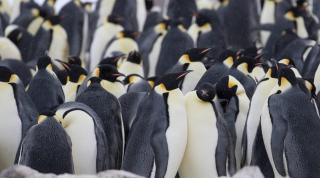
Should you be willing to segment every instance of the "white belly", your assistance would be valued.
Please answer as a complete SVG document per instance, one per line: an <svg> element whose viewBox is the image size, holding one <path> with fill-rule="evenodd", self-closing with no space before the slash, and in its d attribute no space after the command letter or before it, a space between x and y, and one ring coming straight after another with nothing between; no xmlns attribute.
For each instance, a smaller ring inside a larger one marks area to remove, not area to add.
<svg viewBox="0 0 320 178"><path fill-rule="evenodd" d="M159 37L156 41L149 55L149 73L147 77L151 77L155 76L156 72L156 67L158 62L161 49L161 45L165 35L163 35Z"/></svg>
<svg viewBox="0 0 320 178"><path fill-rule="evenodd" d="M133 40L129 38L123 38L113 41L112 43L106 51L105 55L103 56L106 57L111 56L113 52L121 52L125 54L128 54L133 51L138 51L138 47L137 43Z"/></svg>
<svg viewBox="0 0 320 178"><path fill-rule="evenodd" d="M253 96L250 104L251 106L248 114L247 121L247 131L246 129L247 137L247 164L250 164L251 160L252 153L253 147L254 142L259 125L260 121L260 117L262 113L263 107L264 104L270 94L270 93L272 89L275 85L277 81L273 79L269 79L268 81L265 81L261 83L257 86L256 90Z"/></svg>
<svg viewBox="0 0 320 178"><path fill-rule="evenodd" d="M80 111L73 111L64 118L69 120L69 119L73 120L65 129L67 133L70 137L72 142L72 153L74 168L76 174L96 174L96 166L97 146L94 124L90 116L84 112Z"/></svg>
<svg viewBox="0 0 320 178"><path fill-rule="evenodd" d="M187 94L186 99L186 104L188 123L188 137L187 146L182 163L180 167L179 172L180 177L185 178L214 178L218 177L217 170L216 172L215 152L217 146L218 138L218 131L216 127L216 118L211 104L200 101L196 96L194 91Z"/></svg>
<svg viewBox="0 0 320 178"><path fill-rule="evenodd" d="M167 171L165 175L166 178L174 178L177 172L182 161L187 142L187 116L185 106L185 101L182 92L178 89L170 92L168 99L169 108L170 124L166 132L166 136L168 145L169 156L167 168Z"/></svg>
<svg viewBox="0 0 320 178"><path fill-rule="evenodd" d="M16 104L12 87L10 85L0 82L0 139L0 171L13 165L18 148L21 140L22 132L22 127Z"/></svg>
<svg viewBox="0 0 320 178"><path fill-rule="evenodd" d="M77 91L79 84L71 82L67 82L67 84L62 87L64 92L65 98L65 102L75 101L76 96L77 92Z"/></svg>

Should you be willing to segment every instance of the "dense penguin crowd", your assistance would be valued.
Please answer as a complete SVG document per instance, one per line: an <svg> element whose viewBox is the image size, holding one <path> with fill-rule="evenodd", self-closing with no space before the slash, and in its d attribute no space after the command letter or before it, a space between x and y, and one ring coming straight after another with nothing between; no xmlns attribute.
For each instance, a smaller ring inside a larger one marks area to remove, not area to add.
<svg viewBox="0 0 320 178"><path fill-rule="evenodd" d="M162 0L99 0L94 4L77 0L68 1L58 12L55 6L58 0L46 0L41 5L32 0L15 0L13 4L6 0L0 0L0 172L14 165L27 166L41 173L68 174L95 174L108 170L123 170L148 178L213 178L233 176L245 166L258 166L265 178L320 178L320 22L320 0Z"/></svg>

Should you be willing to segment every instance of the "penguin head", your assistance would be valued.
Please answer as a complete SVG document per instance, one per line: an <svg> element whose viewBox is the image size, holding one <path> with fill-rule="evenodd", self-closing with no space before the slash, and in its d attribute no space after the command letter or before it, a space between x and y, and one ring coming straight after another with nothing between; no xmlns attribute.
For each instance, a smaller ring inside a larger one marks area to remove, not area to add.
<svg viewBox="0 0 320 178"><path fill-rule="evenodd" d="M251 73L253 69L255 66L255 60L252 58L246 57L243 57L239 58L239 59L235 61L234 65L232 67L236 68L240 71L245 74L247 74Z"/></svg>
<svg viewBox="0 0 320 178"><path fill-rule="evenodd" d="M284 18L290 21L294 21L299 17L303 16L305 11L306 10L296 7L291 7L291 8L287 10L284 16L286 17Z"/></svg>
<svg viewBox="0 0 320 178"><path fill-rule="evenodd" d="M107 18L107 22L119 25L123 24L124 20L124 18L116 15L111 14L111 16L110 14Z"/></svg>
<svg viewBox="0 0 320 178"><path fill-rule="evenodd" d="M145 0L146 9L147 11L151 11L151 10L153 6L154 5L153 0Z"/></svg>
<svg viewBox="0 0 320 178"><path fill-rule="evenodd" d="M216 85L217 96L220 98L224 99L229 100L234 96L239 96L237 95L245 94L245 91L242 85L237 79L230 75L229 76L223 77Z"/></svg>
<svg viewBox="0 0 320 178"><path fill-rule="evenodd" d="M116 82L118 78L118 77L122 76L126 76L125 75L118 72L117 68L113 67L115 66L107 65L100 65L102 66L98 66L94 71L92 75L99 78L103 80L106 80L110 82Z"/></svg>
<svg viewBox="0 0 320 178"><path fill-rule="evenodd" d="M185 32L186 32L186 29L183 23L184 19L185 18L181 17L177 19L170 19L169 22L169 26L171 27L178 28L180 31Z"/></svg>
<svg viewBox="0 0 320 178"><path fill-rule="evenodd" d="M167 74L163 76L156 82L155 89L157 91L160 93L163 93L171 91L179 88L181 83L185 77L188 73L193 72L190 70L181 72L175 73L173 73Z"/></svg>
<svg viewBox="0 0 320 178"><path fill-rule="evenodd" d="M82 83L85 79L87 75L87 71L80 66L76 65L70 65L70 70L68 71L69 81L75 83Z"/></svg>
<svg viewBox="0 0 320 178"><path fill-rule="evenodd" d="M206 102L209 102L213 100L216 94L216 91L215 86L214 86L209 83L204 83L204 84L200 86L198 90L196 92L197 95L199 99L200 99Z"/></svg>
<svg viewBox="0 0 320 178"><path fill-rule="evenodd" d="M56 15L52 16L47 17L47 21L50 22L50 23L52 26L60 24L61 20L61 17Z"/></svg>
<svg viewBox="0 0 320 178"><path fill-rule="evenodd" d="M170 22L170 21L165 19L163 20L158 24L154 27L156 32L159 33L163 34L164 33L168 30Z"/></svg>
<svg viewBox="0 0 320 178"><path fill-rule="evenodd" d="M270 68L269 66L266 72L266 77L271 78L277 78L278 76L278 67L279 69L278 64L274 64L276 65L272 65Z"/></svg>
<svg viewBox="0 0 320 178"><path fill-rule="evenodd" d="M303 9L303 10L307 9L310 4L309 3L307 0L297 0L296 3L296 4L299 9Z"/></svg>
<svg viewBox="0 0 320 178"><path fill-rule="evenodd" d="M198 62L202 61L203 58L207 55L210 50L210 48L193 48L188 50L180 57L179 62L182 64L190 63L193 62Z"/></svg>
<svg viewBox="0 0 320 178"><path fill-rule="evenodd" d="M280 90L283 91L297 84L298 83L295 74L289 67L284 67L286 68L281 68L279 72L278 81L278 85L280 86Z"/></svg>
<svg viewBox="0 0 320 178"><path fill-rule="evenodd" d="M72 65L75 65L82 66L82 62L80 58L77 56L71 56L69 57L68 58L68 63Z"/></svg>
<svg viewBox="0 0 320 178"><path fill-rule="evenodd" d="M100 85L102 80L100 78L96 77L90 77L87 83L87 87L88 87L94 84L99 84Z"/></svg>
<svg viewBox="0 0 320 178"><path fill-rule="evenodd" d="M124 55L119 55L117 56L107 57L101 60L99 64L99 65L103 66L101 65L110 65L116 67L118 67L118 62L119 64L120 59L122 59L122 57L126 56Z"/></svg>
<svg viewBox="0 0 320 178"><path fill-rule="evenodd" d="M233 65L236 58L236 53L233 51L229 50L225 50L218 58L218 62L219 61L225 65L229 67L233 67L231 66Z"/></svg>
<svg viewBox="0 0 320 178"><path fill-rule="evenodd" d="M196 24L201 28L203 28L207 26L211 26L211 21L210 17L209 17L202 13L200 13L196 15Z"/></svg>
<svg viewBox="0 0 320 178"><path fill-rule="evenodd" d="M145 79L141 76L137 74L131 74L127 76L123 81L125 85L130 84L136 83L142 80L143 80Z"/></svg>
<svg viewBox="0 0 320 178"><path fill-rule="evenodd" d="M16 84L21 82L20 81L19 77L15 74L8 68L4 66L0 66L0 82L12 84Z"/></svg>
<svg viewBox="0 0 320 178"><path fill-rule="evenodd" d="M46 18L48 16L47 12L43 9L39 7L37 8L33 8L31 9L31 13L33 17L41 17Z"/></svg>
<svg viewBox="0 0 320 178"><path fill-rule="evenodd" d="M133 52L130 52L127 58L127 61L135 64L139 64L140 65L142 61L141 55L140 53L136 51L131 51Z"/></svg>
<svg viewBox="0 0 320 178"><path fill-rule="evenodd" d="M131 31L127 30L123 30L125 31L118 32L116 36L118 40L119 39L124 38L129 38L133 40L136 40L139 35L139 32Z"/></svg>
<svg viewBox="0 0 320 178"><path fill-rule="evenodd" d="M53 71L51 58L48 56L42 56L44 57L40 57L38 60L37 65L37 70L46 70Z"/></svg>

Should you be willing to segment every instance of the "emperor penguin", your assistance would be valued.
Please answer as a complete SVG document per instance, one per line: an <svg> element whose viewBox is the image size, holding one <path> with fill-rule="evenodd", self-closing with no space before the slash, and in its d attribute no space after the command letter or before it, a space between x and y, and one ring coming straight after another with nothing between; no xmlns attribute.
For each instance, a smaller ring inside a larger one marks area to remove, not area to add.
<svg viewBox="0 0 320 178"><path fill-rule="evenodd" d="M21 146L21 150L19 154L19 158L18 165L24 165L43 173L63 174L67 173L71 174L75 172L74 171L72 156L72 144L70 138L59 122L57 122L55 118L42 115L40 119L44 121L30 128L22 142Z"/></svg>
<svg viewBox="0 0 320 178"><path fill-rule="evenodd" d="M235 136L236 134L235 151L236 164L238 171L240 168L243 155L242 154L242 142L244 135L243 135L245 128L246 121L248 112L249 111L250 101L243 86L237 79L230 75L228 75L219 81L216 86L217 98L228 101L227 103L223 102L223 106L225 111L224 116L230 125L231 128L235 128Z"/></svg>
<svg viewBox="0 0 320 178"><path fill-rule="evenodd" d="M0 124L0 129L2 134L0 136L0 147L1 151L0 156L0 170L3 170L13 165L14 165L16 156L22 139L25 137L26 133L30 127L36 124L36 118L38 117L38 113L36 109L29 96L25 93L23 85L18 76L12 72L9 68L2 66L0 68L0 99L1 97L0 106Z"/></svg>
<svg viewBox="0 0 320 178"><path fill-rule="evenodd" d="M109 43L106 48L104 56L105 57L111 56L113 52L120 52L124 54L128 54L132 51L138 51L138 45L136 41L136 40L138 33L138 32L123 30L125 31L118 32L114 38Z"/></svg>
<svg viewBox="0 0 320 178"><path fill-rule="evenodd" d="M180 20L171 20L171 24L169 29L163 40L162 44L161 45L161 49L159 54L159 58L156 65L155 75L162 75L167 72L170 68L178 62L179 58L186 50L194 47L194 43L192 39L187 32L182 23Z"/></svg>
<svg viewBox="0 0 320 178"><path fill-rule="evenodd" d="M197 7L196 2L195 0L184 0L186 1L180 0L169 0L169 4L168 5L166 14L163 15L167 15L170 19L178 20L176 19L182 19L182 24L185 29L188 29L190 26L192 22L193 13L194 15L197 11Z"/></svg>
<svg viewBox="0 0 320 178"><path fill-rule="evenodd" d="M186 150L181 164L179 170L179 174L181 178L188 178L201 177L206 178L227 176L235 174L236 168L233 139L232 137L227 124L222 115L219 103L213 101L216 96L215 87L210 84L206 83L201 85L198 90L187 93L186 98L186 106L188 122L188 140ZM193 111L197 110L197 112Z"/></svg>
<svg viewBox="0 0 320 178"><path fill-rule="evenodd" d="M278 85L273 90L273 95L270 96L264 105L264 109L262 114L261 121L263 139L267 152L275 177L309 177L313 178L318 176L320 172L320 166L318 161L317 161L320 156L316 148L318 147L318 141L320 137L319 127L320 129L319 117L315 109L313 104L310 100L310 96L301 90L293 71L289 68L284 68L279 72L278 81ZM299 159L299 164L289 164L298 161Z"/></svg>
<svg viewBox="0 0 320 178"><path fill-rule="evenodd" d="M255 91L252 98L251 97L250 105L247 117L245 134L246 136L245 141L247 143L244 143L246 148L245 150L246 152L246 156L245 161L246 159L246 165L250 165L251 163L254 143L257 133L260 122L263 106L265 102L271 94L272 89L277 85L278 79L277 81L278 73L276 66L272 66L267 70L266 74L262 80L258 83Z"/></svg>
<svg viewBox="0 0 320 178"><path fill-rule="evenodd" d="M129 53L127 58L126 59L120 66L118 70L119 70L119 72L127 76L128 75L132 74L136 74L142 76L143 76L143 61L141 56L139 52L137 51L133 51Z"/></svg>
<svg viewBox="0 0 320 178"><path fill-rule="evenodd" d="M103 127L102 121L96 113L89 107L84 104L75 102L70 102L64 104L60 106L55 113L55 117L57 121L61 123L64 129L70 138L72 143L72 157L74 166L74 170L75 174L95 174L108 168L108 144L106 136Z"/></svg>
<svg viewBox="0 0 320 178"><path fill-rule="evenodd" d="M125 75L119 72L118 71L117 69L109 65L104 65L96 68L92 75L101 79L101 84L104 89L112 94L117 98L124 94L126 92L125 89L123 82L119 79L125 77Z"/></svg>
<svg viewBox="0 0 320 178"><path fill-rule="evenodd" d="M80 94L77 96L76 101L87 105L93 109L98 115L101 119L103 124L103 128L105 132L107 138L108 156L108 169L120 169L122 163L124 146L124 139L125 141L124 132L123 121L121 115L121 109L120 104L117 98L102 87L101 79L95 77L91 77L87 83L88 87Z"/></svg>
<svg viewBox="0 0 320 178"><path fill-rule="evenodd" d="M269 24L274 25L276 22L276 8L277 4L281 1L275 0L265 0L263 6L261 13L260 20L260 24ZM260 39L262 46L264 46L266 45L269 38L271 34L271 32L265 31L260 31Z"/></svg>
<svg viewBox="0 0 320 178"><path fill-rule="evenodd" d="M104 57L105 49L106 47L113 38L117 33L123 30L123 28L121 25L122 18L117 16L111 15L112 16L108 16L107 20L102 25L98 27L94 33L93 40L90 49L90 71L92 71L102 59Z"/></svg>
<svg viewBox="0 0 320 178"><path fill-rule="evenodd" d="M113 8L116 1L117 0L98 0L96 6L96 10L98 14L97 27L102 26L100 25L104 24L105 19L110 15L111 15L112 11Z"/></svg>
<svg viewBox="0 0 320 178"><path fill-rule="evenodd" d="M22 57L19 49L11 40L6 37L0 37L0 55L2 59L11 59L22 60Z"/></svg>
<svg viewBox="0 0 320 178"><path fill-rule="evenodd" d="M170 69L170 72L174 72L185 71L189 70L193 72L188 73L184 79L181 85L181 89L184 94L193 90L196 86L199 81L206 71L206 69L203 63L202 64L202 60L210 50L211 49L203 48L194 48L187 50L180 58L177 64Z"/></svg>
<svg viewBox="0 0 320 178"><path fill-rule="evenodd" d="M167 33L168 29L169 21L167 20L163 20L158 24L142 33L138 41L139 46L139 50L142 56L143 60L144 72L144 76L147 77L155 76L156 74L156 66L158 62L160 55L161 48L163 40Z"/></svg>
<svg viewBox="0 0 320 178"><path fill-rule="evenodd" d="M163 96L166 107L167 119L167 123L166 128L163 122L157 127L158 124L156 123L151 143L154 148L155 153L155 157L156 177L162 177L160 168L165 168L166 170L164 176L169 178L174 177L177 173L182 160L187 143L187 130L188 126L187 121L187 114L185 106L185 100L184 96L182 92L179 88L183 79L190 71L183 71L181 72L173 73L165 75L158 80L155 87L155 91ZM168 158L167 163L163 162L162 157L161 146L166 142L167 144L168 154ZM166 164L166 168L161 166Z"/></svg>
<svg viewBox="0 0 320 178"><path fill-rule="evenodd" d="M20 53L21 53L21 57L24 62L27 63L28 61L29 54L31 53L29 49L30 47L29 48L30 41L34 40L32 35L25 29L19 26L12 24L8 26L7 26L6 30L5 28L4 36L11 40L18 48Z"/></svg>
<svg viewBox="0 0 320 178"><path fill-rule="evenodd" d="M33 76L32 75L30 68L24 62L13 59L5 59L0 61L0 66L4 66L8 68L19 77L24 87L28 87L27 86L31 80Z"/></svg>
<svg viewBox="0 0 320 178"><path fill-rule="evenodd" d="M193 39L194 43L195 43L195 47L202 48L212 48L218 46L225 47L225 39L222 26L222 23L221 23L217 13L213 10L209 10L205 9L204 10L200 10L196 15L196 19L194 24L192 24L190 28L189 27L188 32Z"/></svg>
<svg viewBox="0 0 320 178"><path fill-rule="evenodd" d="M80 56L84 39L84 31L88 29L88 18L85 18L85 11L82 6L82 2L79 0L72 0L63 6L58 15L62 17L61 21L61 25L65 30L67 34L68 40L69 50L69 54L72 56Z"/></svg>
<svg viewBox="0 0 320 178"><path fill-rule="evenodd" d="M179 84L183 78L189 71L185 72L182 72L166 74L158 80L154 89L149 93L144 94L144 97L140 103L134 120L130 130L123 162L122 169L147 177L175 177L183 157L184 150L187 143L187 122L186 113L183 95L179 88ZM142 127L148 129L145 129L141 132Z"/></svg>
<svg viewBox="0 0 320 178"><path fill-rule="evenodd" d="M55 9L56 1L58 0L45 0L42 5L42 8L49 14L47 15L51 15L51 16L56 14Z"/></svg>
<svg viewBox="0 0 320 178"><path fill-rule="evenodd" d="M63 63L63 64L66 69L65 68L66 75L65 75L61 78L63 79L59 78L61 82L65 97L65 102L68 102L75 101L77 93L79 88L85 80L87 76L87 71L80 66L78 65L66 63Z"/></svg>
<svg viewBox="0 0 320 178"><path fill-rule="evenodd" d="M27 89L27 94L30 96L37 108L39 113L46 113L50 112L55 109L61 104L65 102L65 97L63 91L61 82L58 79L56 75L53 71L53 66L51 61L51 57L45 56L40 58L39 59L37 65L37 70Z"/></svg>

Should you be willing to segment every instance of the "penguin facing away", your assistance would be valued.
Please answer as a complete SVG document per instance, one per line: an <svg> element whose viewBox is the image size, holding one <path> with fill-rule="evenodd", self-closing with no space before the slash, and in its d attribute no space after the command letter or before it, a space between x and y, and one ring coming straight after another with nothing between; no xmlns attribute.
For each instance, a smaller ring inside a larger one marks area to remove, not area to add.
<svg viewBox="0 0 320 178"><path fill-rule="evenodd" d="M61 123L66 132L69 136L71 140L72 144L72 155L74 167L75 174L95 174L108 168L108 154L107 139L104 131L102 122L98 115L89 107L81 103L70 102L62 105L58 108L55 114L55 118Z"/></svg>
<svg viewBox="0 0 320 178"><path fill-rule="evenodd" d="M23 85L20 80L18 76L12 72L9 68L2 66L0 68L0 89L1 93L0 98L1 98L0 105L1 106L0 111L1 120L0 121L1 125L0 126L2 134L0 136L0 149L2 150L0 156L0 170L3 170L13 165L15 161L16 155L20 146L21 141L25 136L28 129L35 124L38 113L34 105L28 95L25 93ZM5 133L10 133L9 135Z"/></svg>
<svg viewBox="0 0 320 178"><path fill-rule="evenodd" d="M27 166L38 171L42 173L47 173L62 174L67 173L71 174L74 173L72 154L71 142L70 138L65 131L59 122L58 123L54 117L41 116L41 120L45 120L39 124L35 125L31 127L22 143L21 148L18 164Z"/></svg>
<svg viewBox="0 0 320 178"><path fill-rule="evenodd" d="M121 111L120 104L117 98L102 87L101 79L95 77L91 77L86 85L88 86L82 93L77 96L76 101L83 103L92 108L98 115L101 119L103 124L103 128L105 132L107 138L108 144L108 169L120 169L122 161L124 145L124 132L123 121L121 115Z"/></svg>

